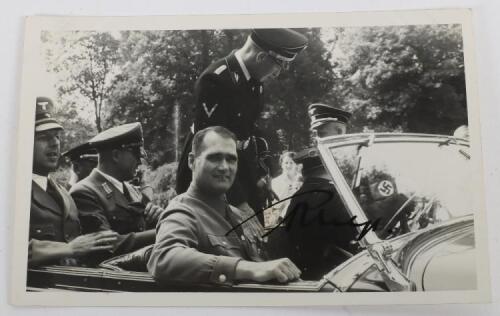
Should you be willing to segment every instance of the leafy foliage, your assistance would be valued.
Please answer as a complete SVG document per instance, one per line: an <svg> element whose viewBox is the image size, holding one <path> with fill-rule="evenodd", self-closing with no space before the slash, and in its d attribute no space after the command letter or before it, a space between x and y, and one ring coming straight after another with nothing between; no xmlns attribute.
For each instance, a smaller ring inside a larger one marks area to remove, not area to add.
<svg viewBox="0 0 500 316"><path fill-rule="evenodd" d="M307 29L298 29L309 38L308 48L298 56L288 72L283 73L278 80L265 84L265 108L259 123L276 157L284 150L296 151L311 145L307 106L314 102L326 103L354 112L349 127L350 131L397 131L451 134L454 128L467 123L465 79L460 25L419 25L407 26ZM243 44L250 30L172 30L168 31L78 32L44 32L42 37L47 69L58 78L58 107L55 114L66 126L66 149L85 141L99 131L122 123L138 121L143 124L146 149L151 157L147 178L155 183L155 191L166 193L172 184L170 177L183 146L184 138L190 127L194 102L193 91L196 79L207 66Z"/></svg>
<svg viewBox="0 0 500 316"><path fill-rule="evenodd" d="M90 106L93 110L95 125L98 132L102 131L101 120L104 102L108 96L111 86L110 81L112 76L113 68L117 60L117 52L119 41L110 34L106 32L71 32L56 38L54 44L55 47L48 52L47 65L49 71L57 73L59 78L58 83L58 92L60 97L68 103L82 102L81 107L82 111L88 111ZM45 33L43 38L46 42L50 40L50 33Z"/></svg>
<svg viewBox="0 0 500 316"><path fill-rule="evenodd" d="M301 149L310 145L309 124L307 109L308 105L315 102L330 103L336 104L334 96L330 96L330 91L334 88L335 78L330 61L330 54L326 49L321 39L320 29L301 30L309 39L308 48L298 56L291 66L290 70L281 74L279 78L266 86L266 111L261 123L271 143L271 147L276 152Z"/></svg>
<svg viewBox="0 0 500 316"><path fill-rule="evenodd" d="M465 78L460 25L424 25L426 26L384 27L373 27L342 29L332 53L335 65L334 70L342 79L336 91L341 97L346 108L354 113L352 124L355 129L362 130L367 128L382 131L390 131L399 130L409 132L438 133L450 134L453 129L466 122L466 111Z"/></svg>

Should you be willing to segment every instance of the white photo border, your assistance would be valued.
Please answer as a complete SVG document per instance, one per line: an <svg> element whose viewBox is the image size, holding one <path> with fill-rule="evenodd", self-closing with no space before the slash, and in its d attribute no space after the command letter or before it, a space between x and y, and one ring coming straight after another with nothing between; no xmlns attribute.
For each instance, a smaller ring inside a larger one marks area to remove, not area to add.
<svg viewBox="0 0 500 316"><path fill-rule="evenodd" d="M490 282L485 201L479 115L479 106L474 36L472 29L472 11L468 9L451 10L387 11L379 12L242 15L162 16L126 17L63 17L39 16L26 18L22 72L22 79L17 140L16 193L16 202L13 231L10 302L16 305L53 306L266 306L353 305L417 304L468 303L490 302ZM474 183L477 211L474 217L476 251L477 289L473 291L451 291L391 293L203 293L176 292L148 293L97 293L75 292L26 292L27 253L29 222L29 207L35 109L32 105L38 94L37 87L38 75L32 71L41 66L41 31L95 30L100 31L139 30L204 29L270 27L313 27L411 25L421 24L458 24L462 26L468 114L471 144L471 161L473 165Z"/></svg>

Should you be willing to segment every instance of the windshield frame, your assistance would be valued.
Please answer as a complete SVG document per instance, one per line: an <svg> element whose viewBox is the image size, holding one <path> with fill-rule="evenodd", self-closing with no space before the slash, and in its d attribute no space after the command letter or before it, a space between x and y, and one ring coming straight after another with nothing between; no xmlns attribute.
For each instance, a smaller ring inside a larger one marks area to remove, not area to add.
<svg viewBox="0 0 500 316"><path fill-rule="evenodd" d="M446 145L450 144L470 147L468 140L446 135L440 135L409 133L358 133L356 134L347 134L316 138L318 148L323 163L332 178L332 182L340 197L351 217L356 217L356 222L359 223L369 222L368 218L358 201L355 195L340 169L332 151L335 148L349 146L353 145L368 146L379 143L432 143ZM366 247L373 245L382 241L373 230L369 230L360 241L361 246ZM357 227L358 231L361 232L362 227Z"/></svg>

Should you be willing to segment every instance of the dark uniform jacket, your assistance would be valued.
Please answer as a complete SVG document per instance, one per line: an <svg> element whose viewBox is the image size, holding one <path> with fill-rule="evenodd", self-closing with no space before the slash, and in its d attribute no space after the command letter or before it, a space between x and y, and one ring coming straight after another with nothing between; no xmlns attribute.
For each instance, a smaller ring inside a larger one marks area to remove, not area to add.
<svg viewBox="0 0 500 316"><path fill-rule="evenodd" d="M30 214L29 239L30 239L29 252L30 257L34 251L38 251L33 240L44 240L62 242L68 242L80 235L80 223L78 217L78 211L73 200L67 191L49 178L46 192L39 185L32 181L32 188ZM57 263L64 264L65 257Z"/></svg>
<svg viewBox="0 0 500 316"><path fill-rule="evenodd" d="M261 96L263 91L263 84L253 79L247 80L233 52L228 56L210 65L201 75L196 83L195 90L196 104L194 110L194 133L210 126L224 126L234 133L240 141L246 140L251 136L260 136L255 124L262 110ZM255 210L259 210L263 207L261 199L258 195L256 185L259 175L257 165L252 156L239 151L238 171L235 182L227 195L230 204L238 205L246 201ZM179 164L177 175L177 184L176 189L179 194L186 191L191 181L191 171L188 166L188 155L191 150L193 134L187 136L184 149ZM248 148L245 152L249 152L252 148Z"/></svg>
<svg viewBox="0 0 500 316"><path fill-rule="evenodd" d="M303 184L291 200L285 217L284 224L269 235L271 252L279 257L289 257L302 272L301 278L308 280L317 280L330 271L336 266L347 259L352 246L350 242L356 238L358 232L350 223L350 218L332 183L326 179L318 177L306 177Z"/></svg>
<svg viewBox="0 0 500 316"><path fill-rule="evenodd" d="M88 233L106 230L112 230L120 234L123 239L118 247L115 251L115 255L128 252L145 246L154 242L154 232L152 229L150 233L144 231L148 229L145 221L144 210L145 206L149 201L145 196L134 187L126 183L125 184L130 196L128 198L122 193L109 181L95 169L94 169L89 176L77 183L71 188L70 192L79 210L79 215L83 232Z"/></svg>
<svg viewBox="0 0 500 316"><path fill-rule="evenodd" d="M169 204L166 210L162 215L157 226L157 237L148 264L148 269L156 280L160 282L178 282L190 284L204 284L213 283L229 285L233 283L236 264L242 259L253 261L261 261L265 259L261 236L264 231L257 221L247 221L237 229L232 230L246 218L240 210L229 205L223 210L216 209L207 204L193 193L189 191L174 198Z"/></svg>

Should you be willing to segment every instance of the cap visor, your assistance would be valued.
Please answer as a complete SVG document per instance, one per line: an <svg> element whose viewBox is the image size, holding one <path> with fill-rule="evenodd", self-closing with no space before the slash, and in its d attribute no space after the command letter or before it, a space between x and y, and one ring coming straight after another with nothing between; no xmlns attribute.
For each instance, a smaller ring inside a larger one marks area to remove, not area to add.
<svg viewBox="0 0 500 316"><path fill-rule="evenodd" d="M40 125L36 126L35 127L35 132L39 132L44 131L55 129L63 129L63 128L60 124L56 123L47 123L43 124Z"/></svg>

